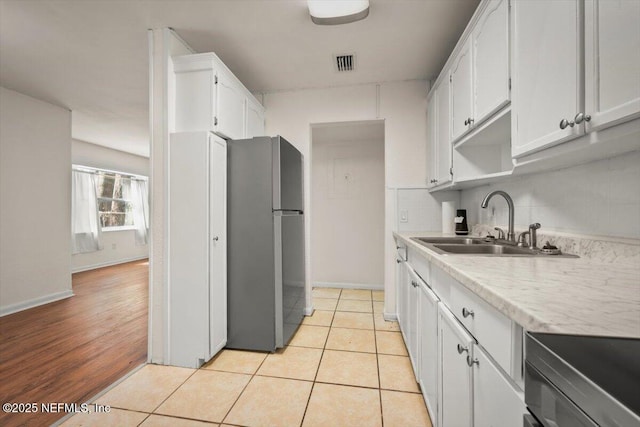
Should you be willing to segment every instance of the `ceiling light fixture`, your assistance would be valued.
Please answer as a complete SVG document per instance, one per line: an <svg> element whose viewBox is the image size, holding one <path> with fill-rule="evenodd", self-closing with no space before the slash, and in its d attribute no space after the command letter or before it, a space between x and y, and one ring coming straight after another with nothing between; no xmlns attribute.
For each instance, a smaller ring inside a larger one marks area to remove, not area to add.
<svg viewBox="0 0 640 427"><path fill-rule="evenodd" d="M319 25L333 25L344 24L358 21L367 17L369 13L369 0L307 0L310 15L313 22Z"/></svg>

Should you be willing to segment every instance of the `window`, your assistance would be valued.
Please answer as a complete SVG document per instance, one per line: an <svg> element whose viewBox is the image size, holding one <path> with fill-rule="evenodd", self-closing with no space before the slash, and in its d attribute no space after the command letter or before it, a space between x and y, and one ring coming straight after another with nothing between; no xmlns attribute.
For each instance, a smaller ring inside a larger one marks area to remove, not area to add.
<svg viewBox="0 0 640 427"><path fill-rule="evenodd" d="M117 173L98 170L96 173L96 187L99 217L102 230L107 229L125 227L131 227L134 225L133 218L133 204L131 198L131 177Z"/></svg>

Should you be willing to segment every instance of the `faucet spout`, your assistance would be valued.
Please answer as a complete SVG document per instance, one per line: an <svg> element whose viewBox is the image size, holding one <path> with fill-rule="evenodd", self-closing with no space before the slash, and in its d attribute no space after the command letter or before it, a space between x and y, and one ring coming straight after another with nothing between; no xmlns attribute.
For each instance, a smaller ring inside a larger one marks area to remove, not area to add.
<svg viewBox="0 0 640 427"><path fill-rule="evenodd" d="M506 201L508 206L509 218L508 228L507 235L507 240L515 243L514 220L514 207L512 198L505 192L501 190L496 190L486 195L481 203L481 208L487 208L488 204L490 200L493 196L498 195L502 196Z"/></svg>

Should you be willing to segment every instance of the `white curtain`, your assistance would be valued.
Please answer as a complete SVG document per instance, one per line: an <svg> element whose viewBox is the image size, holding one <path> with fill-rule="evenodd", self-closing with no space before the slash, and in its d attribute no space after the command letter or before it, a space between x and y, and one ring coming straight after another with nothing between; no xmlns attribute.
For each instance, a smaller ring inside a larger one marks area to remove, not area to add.
<svg viewBox="0 0 640 427"><path fill-rule="evenodd" d="M145 245L148 243L149 221L148 180L135 179L131 181L131 198L133 206L133 221L135 230L136 245Z"/></svg>
<svg viewBox="0 0 640 427"><path fill-rule="evenodd" d="M74 170L72 173L72 221L71 225L72 239L72 254L94 252L102 249L101 238L101 229L100 225L97 200L95 174L84 172Z"/></svg>

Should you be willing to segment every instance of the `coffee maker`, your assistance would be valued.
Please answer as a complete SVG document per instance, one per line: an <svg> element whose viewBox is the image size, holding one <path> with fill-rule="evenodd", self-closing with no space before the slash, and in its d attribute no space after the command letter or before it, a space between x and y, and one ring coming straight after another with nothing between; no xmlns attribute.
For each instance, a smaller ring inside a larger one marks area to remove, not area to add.
<svg viewBox="0 0 640 427"><path fill-rule="evenodd" d="M466 209L457 209L456 212L456 217L454 218L455 226L455 235L468 235L469 232L467 222L467 216Z"/></svg>

